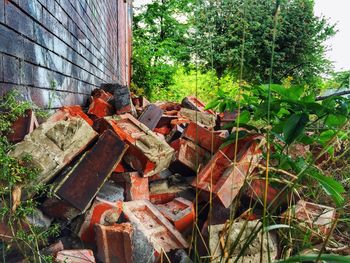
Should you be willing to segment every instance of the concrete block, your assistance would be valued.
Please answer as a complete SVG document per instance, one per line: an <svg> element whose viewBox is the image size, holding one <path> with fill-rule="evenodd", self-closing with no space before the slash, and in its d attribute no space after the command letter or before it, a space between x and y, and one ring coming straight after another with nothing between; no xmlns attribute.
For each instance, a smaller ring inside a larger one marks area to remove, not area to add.
<svg viewBox="0 0 350 263"><path fill-rule="evenodd" d="M181 108L181 109L178 114L179 116L192 122L198 123L205 127L207 127L211 129L215 127L216 125L216 117L215 115L201 112L184 108Z"/></svg>
<svg viewBox="0 0 350 263"><path fill-rule="evenodd" d="M47 182L75 157L84 150L88 146L90 142L96 138L97 134L83 119L79 118L71 118L73 119L54 122L46 122L42 124L30 134L21 142L17 144L9 154L13 157L20 159L27 155L32 155L32 164L40 170L40 172L36 180L32 182L34 184Z"/></svg>
<svg viewBox="0 0 350 263"><path fill-rule="evenodd" d="M81 118L84 120L91 126L93 125L93 121L84 113L80 105L74 105L72 106L66 106L62 107L55 112L47 121L48 122L55 122L64 120L68 120L74 118Z"/></svg>

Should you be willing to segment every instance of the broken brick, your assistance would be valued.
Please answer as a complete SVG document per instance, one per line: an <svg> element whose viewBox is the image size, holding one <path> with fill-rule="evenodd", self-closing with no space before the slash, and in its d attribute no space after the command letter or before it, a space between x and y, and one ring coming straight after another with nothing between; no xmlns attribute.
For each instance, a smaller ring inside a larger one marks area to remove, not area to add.
<svg viewBox="0 0 350 263"><path fill-rule="evenodd" d="M183 136L184 137L192 141L196 144L200 146L210 152L215 153L219 148L224 141L225 140L216 133L205 128L193 122L190 122L186 128L184 129Z"/></svg>
<svg viewBox="0 0 350 263"><path fill-rule="evenodd" d="M101 117L110 116L113 114L113 107L107 102L100 98L93 98L92 102L91 102L87 113L95 116L99 118Z"/></svg>
<svg viewBox="0 0 350 263"><path fill-rule="evenodd" d="M181 137L184 131L185 125L175 125L169 134L167 135L166 140L169 144L170 143Z"/></svg>
<svg viewBox="0 0 350 263"><path fill-rule="evenodd" d="M155 127L153 131L156 133L158 133L166 136L167 135L171 132L171 128L170 128L167 126L161 126L163 127L156 128Z"/></svg>
<svg viewBox="0 0 350 263"><path fill-rule="evenodd" d="M214 111L210 109L206 110L205 108L205 104L200 100L197 97L193 96L187 96L189 97L185 97L182 101L182 103L181 103L184 108L189 108L187 109L195 110L201 112L205 112L211 114L215 114L215 112Z"/></svg>
<svg viewBox="0 0 350 263"><path fill-rule="evenodd" d="M77 217L80 213L80 211L68 203L55 197L51 197L53 198L49 198L44 201L40 208L46 215L52 218L60 219L62 220L69 221Z"/></svg>
<svg viewBox="0 0 350 263"><path fill-rule="evenodd" d="M48 122L56 122L64 120L68 120L74 118L74 117L78 117L83 119L91 126L93 125L93 121L84 113L81 107L82 106L76 105L72 106L66 106L62 107L55 112L47 121Z"/></svg>
<svg viewBox="0 0 350 263"><path fill-rule="evenodd" d="M204 149L190 141L185 139L180 138L172 142L171 145L175 150L176 154L176 160L170 164L169 169L174 172L176 172L185 176L195 176L197 171L198 167L207 163L210 158L210 153Z"/></svg>
<svg viewBox="0 0 350 263"><path fill-rule="evenodd" d="M103 184L108 178L120 161L128 147L116 134L109 130L106 130L100 137L97 142L90 151L85 154L79 161L77 165L73 168L59 184L57 188L56 194L82 212L84 212Z"/></svg>
<svg viewBox="0 0 350 263"><path fill-rule="evenodd" d="M109 92L105 91L102 89L96 88L98 89L94 89L91 93L91 96L94 98L99 98L107 102L113 99L113 95Z"/></svg>
<svg viewBox="0 0 350 263"><path fill-rule="evenodd" d="M111 203L97 197L95 201L87 213L85 213L84 221L81 226L79 230L78 235L83 242L90 243L94 243L95 239L94 225L97 224L106 225L110 225L117 222L122 212L122 202Z"/></svg>
<svg viewBox="0 0 350 263"><path fill-rule="evenodd" d="M236 111L232 112L225 111L225 112L219 114L218 117L219 126L221 129L225 127L226 125L230 124L235 120L237 116L237 112Z"/></svg>
<svg viewBox="0 0 350 263"><path fill-rule="evenodd" d="M126 200L128 201L139 200L146 199L144 200L149 200L149 191L148 178L141 177L138 172L130 172L128 173L124 173L123 176L125 178L126 184L126 189L125 187L126 195Z"/></svg>
<svg viewBox="0 0 350 263"><path fill-rule="evenodd" d="M194 207L193 203L183 198L179 197L178 197L173 200L167 203L157 205L158 210L173 224L178 231L182 232L191 227L195 217Z"/></svg>
<svg viewBox="0 0 350 263"><path fill-rule="evenodd" d="M186 241L173 225L171 225L167 219L159 212L153 204L146 200L139 200L135 201L125 202L123 205L123 210L124 214L131 222L135 224L140 231L142 231L149 241L153 244L154 248L159 254L163 252L168 252L175 249L186 248L188 247L188 243Z"/></svg>
<svg viewBox="0 0 350 263"><path fill-rule="evenodd" d="M145 177L151 176L167 168L173 157L174 151L166 142L162 140L145 126L129 114L124 114L108 120L104 119L97 120L94 125L97 130L101 131L108 128L113 130L117 134L129 145L129 147L124 157L125 162L140 173Z"/></svg>
<svg viewBox="0 0 350 263"><path fill-rule="evenodd" d="M139 118L138 120L151 130L154 130L162 116L163 112L164 111L154 104L149 104Z"/></svg>
<svg viewBox="0 0 350 263"><path fill-rule="evenodd" d="M131 99L131 95L128 86L123 85L116 83L102 83L100 87L104 90L112 94L113 94L114 98L112 103L113 103L117 114L131 113L133 110Z"/></svg>
<svg viewBox="0 0 350 263"><path fill-rule="evenodd" d="M215 127L216 125L216 117L215 115L188 109L184 108L182 108L179 112L179 116L192 122L199 123L203 126L207 127L211 129ZM181 120L178 120L177 124L179 124L179 121Z"/></svg>
<svg viewBox="0 0 350 263"><path fill-rule="evenodd" d="M328 235L331 230L332 224L336 218L336 212L335 208L304 201L305 200L299 200L296 205L287 210L282 216L286 221L292 220L296 220L299 225L307 229L312 229L312 236L315 237L320 236L324 236Z"/></svg>
<svg viewBox="0 0 350 263"><path fill-rule="evenodd" d="M201 170L196 179L192 182L192 186L196 187L200 192L201 196L208 200L210 196L210 191L226 208L230 205L243 185L246 177L257 165L261 155L261 152L256 141L252 139L239 141L237 155L235 164L233 163L235 154L235 144L228 145L214 155L208 164Z"/></svg>
<svg viewBox="0 0 350 263"><path fill-rule="evenodd" d="M39 126L39 124L33 111L33 110L29 109L25 111L23 116L18 117L16 121L12 124L10 132L7 134L7 138L10 142L15 143L17 143L23 140L26 135L32 132L33 132L33 130Z"/></svg>
<svg viewBox="0 0 350 263"><path fill-rule="evenodd" d="M46 122L42 124L30 134L21 142L16 145L10 153L10 156L20 159L28 155L32 156L31 163L40 170L38 177L31 183L35 184L40 183L45 183L52 179L54 175L58 172L86 148L95 138L97 134L87 122L80 118L73 117L72 119L66 120L62 120L55 122Z"/></svg>
<svg viewBox="0 0 350 263"><path fill-rule="evenodd" d="M40 250L40 253L43 255L50 256L50 255L54 257L56 256L58 252L64 250L64 246L61 240L60 240L55 243L52 244L47 247L44 248Z"/></svg>
<svg viewBox="0 0 350 263"><path fill-rule="evenodd" d="M95 263L95 260L94 255L92 250L86 249L83 249L79 250L67 250L59 251L56 256L55 261L55 262L60 263Z"/></svg>

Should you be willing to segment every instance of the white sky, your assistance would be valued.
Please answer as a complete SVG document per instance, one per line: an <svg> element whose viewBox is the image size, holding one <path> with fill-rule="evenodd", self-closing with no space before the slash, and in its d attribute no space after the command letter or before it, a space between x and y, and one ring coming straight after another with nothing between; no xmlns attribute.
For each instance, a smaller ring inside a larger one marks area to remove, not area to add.
<svg viewBox="0 0 350 263"><path fill-rule="evenodd" d="M327 42L328 50L327 55L330 60L333 61L335 70L339 71L342 70L350 70L350 0L315 0L315 14L319 16L323 15L328 18L331 23L337 23L336 29L339 30L337 34ZM134 0L133 2L135 7L152 2L152 0Z"/></svg>

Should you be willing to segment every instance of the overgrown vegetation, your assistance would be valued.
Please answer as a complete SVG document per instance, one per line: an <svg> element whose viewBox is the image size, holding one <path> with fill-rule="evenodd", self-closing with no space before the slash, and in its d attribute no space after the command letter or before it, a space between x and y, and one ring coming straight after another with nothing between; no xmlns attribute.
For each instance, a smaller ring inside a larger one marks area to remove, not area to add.
<svg viewBox="0 0 350 263"><path fill-rule="evenodd" d="M51 256L44 256L40 254L40 248L47 243L47 238L55 236L58 232L58 225L53 225L46 229L30 224L30 218L36 216L37 211L35 207L37 206L36 198L23 198L23 192L30 192L38 195L48 193L49 189L45 186L40 184L34 185L30 183L38 176L39 171L30 165L31 156L27 156L20 160L15 159L8 154L12 147L6 135L10 133L12 123L20 117L25 115L26 110L33 108L32 104L28 102L18 100L19 95L15 90L6 94L0 101L0 213L2 228L0 239L1 261L5 262L5 255L21 253L25 258L31 262L52 262ZM37 115L44 117L46 113L36 110Z"/></svg>

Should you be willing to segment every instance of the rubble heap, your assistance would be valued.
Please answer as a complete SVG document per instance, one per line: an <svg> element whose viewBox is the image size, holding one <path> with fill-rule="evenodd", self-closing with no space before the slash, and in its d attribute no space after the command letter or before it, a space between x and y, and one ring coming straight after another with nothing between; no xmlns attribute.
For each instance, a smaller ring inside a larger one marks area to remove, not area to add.
<svg viewBox="0 0 350 263"><path fill-rule="evenodd" d="M258 262L260 256L261 216L258 212L265 185L263 180L254 177L254 173L262 158L263 136L247 131L244 137L238 138L238 143L224 143L233 130L225 129L225 125L235 119L236 113L226 112L221 114L205 109L205 105L198 99L192 96L186 97L181 103L165 102L149 103L146 98L132 95L127 88L116 84L106 84L92 92L87 111L78 106L68 106L60 108L46 121L39 125L32 111L24 119L20 118L13 125L14 132L10 139L15 145L9 155L18 158L30 153L34 165L40 169L39 177L33 184L43 182L52 186L54 190L54 196L44 198L38 208L37 218L32 224L47 227L54 221L62 226L60 236L48 247L42 249L42 253L54 255L56 262L190 262L194 255L206 256L211 255L213 261L218 262L224 257L233 262L243 250L243 262ZM330 223L335 216L334 209L301 201L296 206L297 213L284 212L281 220L299 220L318 229L314 235L327 234L330 230ZM273 209L276 195L279 208L289 200L287 195L270 186L268 202ZM262 246L264 256L276 257L277 251L275 236L269 232L270 238ZM251 235L254 229L258 229L255 241L244 251L243 240ZM257 203L254 213L247 209L252 201ZM35 193L22 193L22 199L32 198ZM198 236L195 251L193 247L194 233ZM234 242L236 246L235 251L228 251Z"/></svg>

